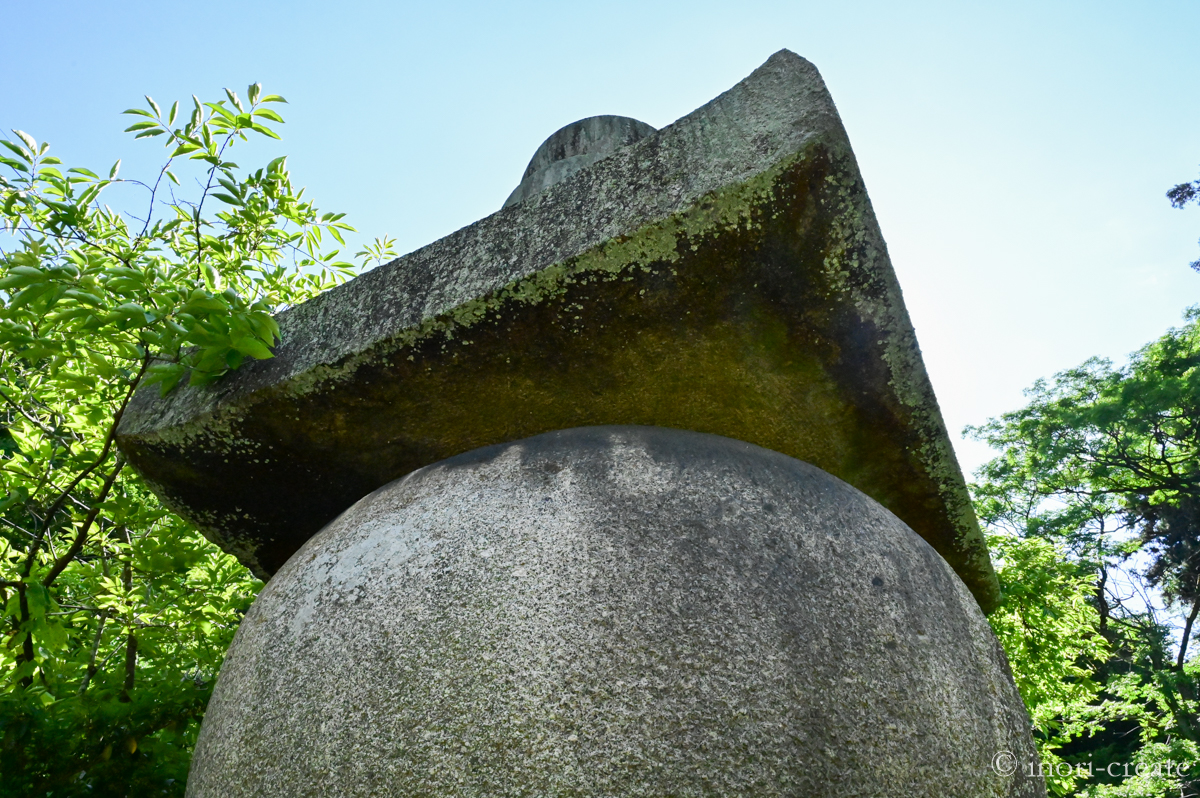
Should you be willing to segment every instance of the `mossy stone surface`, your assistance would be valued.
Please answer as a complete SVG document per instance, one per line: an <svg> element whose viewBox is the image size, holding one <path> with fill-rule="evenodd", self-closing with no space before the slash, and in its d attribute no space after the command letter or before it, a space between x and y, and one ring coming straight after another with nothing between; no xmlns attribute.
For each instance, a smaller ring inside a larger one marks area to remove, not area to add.
<svg viewBox="0 0 1200 798"><path fill-rule="evenodd" d="M640 427L595 427L554 432L459 455L395 481L357 503L302 547L266 586L240 625L205 716L188 780L188 798L418 796L432 798L733 796L795 798L1045 798L1028 719L1000 648L973 597L941 557L891 513L859 491L806 463L743 442L685 431Z"/></svg>
<svg viewBox="0 0 1200 798"><path fill-rule="evenodd" d="M248 364L213 387L181 389L163 399L153 390L138 392L118 431L119 446L164 500L264 577L273 573L316 531L368 492L423 466L477 447L579 425L642 424L707 432L747 441L814 464L857 487L899 516L949 562L987 612L998 603L999 591L867 194L832 100L813 65L783 50L741 83L702 108L529 198L279 316L283 341L273 359Z"/></svg>

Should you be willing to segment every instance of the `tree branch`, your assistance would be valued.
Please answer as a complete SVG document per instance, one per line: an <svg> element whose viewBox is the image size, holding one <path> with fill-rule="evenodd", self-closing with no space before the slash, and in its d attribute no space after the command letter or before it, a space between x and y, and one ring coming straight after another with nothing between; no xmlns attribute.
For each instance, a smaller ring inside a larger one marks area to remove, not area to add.
<svg viewBox="0 0 1200 798"><path fill-rule="evenodd" d="M57 578L80 551L87 539L88 534L99 513L102 504L125 463L124 459L119 454L116 463L112 471L106 479L92 509L85 518L70 548L60 557L56 561L42 583L46 587L50 587Z"/></svg>
<svg viewBox="0 0 1200 798"><path fill-rule="evenodd" d="M85 673L78 691L78 694L82 696L86 691L91 681L98 669L96 664L96 660L103 633L104 626L108 616L108 609L101 611L97 628L90 651L88 662Z"/></svg>
<svg viewBox="0 0 1200 798"><path fill-rule="evenodd" d="M30 576L38 550L42 544L54 516L60 510L70 494L82 480L92 473L98 466L106 460L114 442L117 428L133 394L149 366L149 357L144 355L142 364L136 376L132 379L124 397L114 416L100 453L94 462L78 474L60 494L45 515L43 524L29 550L22 576ZM90 516L93 520L96 508L104 498L98 498ZM108 482L102 491L105 496L112 483ZM120 470L119 465L113 472L113 479Z"/></svg>
<svg viewBox="0 0 1200 798"><path fill-rule="evenodd" d="M1196 599L1193 603L1192 609L1186 621L1180 646L1176 662L1176 670L1182 670L1186 658L1186 654L1194 623L1198 615L1200 615L1200 599Z"/></svg>

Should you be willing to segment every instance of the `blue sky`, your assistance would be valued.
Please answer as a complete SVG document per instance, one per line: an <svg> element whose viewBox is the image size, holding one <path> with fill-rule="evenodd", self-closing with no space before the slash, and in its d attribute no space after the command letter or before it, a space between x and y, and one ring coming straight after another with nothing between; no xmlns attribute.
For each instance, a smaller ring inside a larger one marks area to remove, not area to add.
<svg viewBox="0 0 1200 798"><path fill-rule="evenodd" d="M9 5L2 42L6 74L0 86L0 129L19 128L50 142L59 158L100 171L123 157L122 177L150 168L162 151L152 143L131 141L119 112L149 93L163 104L195 94L210 100L255 81L286 97L284 141L246 147L236 160L253 167L286 152L294 177L324 209L343 211L365 237L393 234L404 252L426 244L499 208L539 143L559 126L588 115L616 112L662 127L727 89L784 46L808 58L821 70L849 131L909 306L936 391L965 467L974 468L989 455L982 445L956 440L959 429L1020 405L1022 387L1095 354L1119 359L1179 321L1184 307L1200 302L1200 276L1186 267L1200 255L1200 209L1173 211L1162 195L1173 184L1200 176L1200 2L1076 3L677 2L535 3L208 2L203 4L39 2L36 7Z"/></svg>

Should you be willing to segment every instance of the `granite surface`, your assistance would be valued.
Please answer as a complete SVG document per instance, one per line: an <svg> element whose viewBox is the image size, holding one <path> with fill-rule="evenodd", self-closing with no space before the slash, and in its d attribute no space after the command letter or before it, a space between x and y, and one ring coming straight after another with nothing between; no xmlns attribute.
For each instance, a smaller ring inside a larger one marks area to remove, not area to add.
<svg viewBox="0 0 1200 798"><path fill-rule="evenodd" d="M1041 780L1023 775L1036 759L1026 715L999 646L973 597L941 557L889 511L854 488L804 462L739 441L691 432L645 427L593 427L562 431L473 451L421 469L365 497L304 545L266 586L241 625L208 708L188 783L189 798L357 796L733 796L961 798L1045 796ZM991 762L1008 751L1018 769L1011 777L997 774Z"/></svg>

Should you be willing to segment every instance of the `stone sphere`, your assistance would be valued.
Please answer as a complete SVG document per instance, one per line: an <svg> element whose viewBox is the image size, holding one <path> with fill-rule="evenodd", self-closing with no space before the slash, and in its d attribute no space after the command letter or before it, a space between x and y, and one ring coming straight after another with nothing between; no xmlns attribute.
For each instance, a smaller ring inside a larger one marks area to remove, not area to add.
<svg viewBox="0 0 1200 798"><path fill-rule="evenodd" d="M565 126L554 133L538 148L524 172L521 182L505 201L504 208L535 195L623 147L628 146L656 132L654 127L633 118L613 115L601 115L582 119Z"/></svg>
<svg viewBox="0 0 1200 798"><path fill-rule="evenodd" d="M269 582L243 621L225 662L198 740L187 792L189 796L889 796L944 798L1043 796L1028 720L1001 650L971 594L935 551L886 509L857 490L811 465L752 445L711 435L649 427L591 427L561 431L469 452L419 470L363 498L302 547Z"/></svg>

